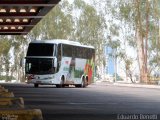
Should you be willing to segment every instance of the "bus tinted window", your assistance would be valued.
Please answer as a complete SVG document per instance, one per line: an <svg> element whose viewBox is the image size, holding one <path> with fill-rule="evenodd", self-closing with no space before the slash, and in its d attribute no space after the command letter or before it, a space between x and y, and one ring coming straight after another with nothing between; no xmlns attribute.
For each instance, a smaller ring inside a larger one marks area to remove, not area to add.
<svg viewBox="0 0 160 120"><path fill-rule="evenodd" d="M57 53L57 57L58 61L61 61L61 53L62 55L61 48L61 44L58 45Z"/></svg>
<svg viewBox="0 0 160 120"><path fill-rule="evenodd" d="M71 57L75 58L79 58L90 59L92 58L94 53L94 49L90 48L83 47L77 46L75 46L63 44L62 47L63 45L63 56Z"/></svg>
<svg viewBox="0 0 160 120"><path fill-rule="evenodd" d="M27 51L27 56L53 56L53 53L54 49L53 51L54 45L53 44L49 44L39 43L31 43L30 45L29 43L28 53Z"/></svg>
<svg viewBox="0 0 160 120"><path fill-rule="evenodd" d="M62 45L63 47L63 56L72 57L72 47L73 46L64 44Z"/></svg>

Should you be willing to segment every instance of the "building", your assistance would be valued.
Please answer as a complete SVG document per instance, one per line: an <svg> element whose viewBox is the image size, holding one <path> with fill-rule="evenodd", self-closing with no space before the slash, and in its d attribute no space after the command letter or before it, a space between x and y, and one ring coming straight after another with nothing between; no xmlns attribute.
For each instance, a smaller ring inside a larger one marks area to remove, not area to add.
<svg viewBox="0 0 160 120"><path fill-rule="evenodd" d="M114 51L111 47L107 46L106 45L104 51L106 62L105 68L104 69L106 70L104 70L107 77L108 79L108 77L111 78L109 77L113 78L115 73L115 67L114 63L115 63Z"/></svg>

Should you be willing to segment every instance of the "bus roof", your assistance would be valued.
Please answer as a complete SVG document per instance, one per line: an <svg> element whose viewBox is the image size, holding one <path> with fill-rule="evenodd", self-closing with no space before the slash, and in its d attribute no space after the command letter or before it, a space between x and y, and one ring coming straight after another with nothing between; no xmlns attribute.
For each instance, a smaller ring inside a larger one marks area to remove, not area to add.
<svg viewBox="0 0 160 120"><path fill-rule="evenodd" d="M29 42L32 43L42 43L55 44L61 44L59 43L65 44L77 46L86 47L91 48L95 48L93 46L85 45L84 45L79 42L69 40L59 39L53 39L51 40L36 40Z"/></svg>

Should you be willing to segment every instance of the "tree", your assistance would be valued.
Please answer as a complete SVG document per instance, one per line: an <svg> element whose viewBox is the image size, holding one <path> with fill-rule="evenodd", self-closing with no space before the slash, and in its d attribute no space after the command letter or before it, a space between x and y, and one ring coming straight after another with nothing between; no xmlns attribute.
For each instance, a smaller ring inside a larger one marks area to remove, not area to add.
<svg viewBox="0 0 160 120"><path fill-rule="evenodd" d="M1 47L0 52L0 61L1 71L0 72L5 72L6 73L6 77L5 78L7 82L8 80L8 78L10 70L10 60L9 62L10 58L10 54L9 53L11 46L10 42L7 37L1 37L0 44L0 49ZM3 75L1 74L0 74L1 76Z"/></svg>
<svg viewBox="0 0 160 120"><path fill-rule="evenodd" d="M25 79L24 78L25 74L24 76L24 68L20 66L20 63L21 59L24 59L25 55L28 42L24 36L13 36L12 41L13 52L14 50L13 55L14 53L14 63L12 67L12 73L14 70L16 79L22 82L24 82Z"/></svg>
<svg viewBox="0 0 160 120"><path fill-rule="evenodd" d="M146 76L150 75L148 73L148 46L150 35L149 27L151 23L151 20L149 19L151 15L149 11L150 11L151 7L151 3L147 0L129 0L131 1L126 0L122 0L119 2L120 6L120 16L124 21L128 21L127 22L126 24L130 25L132 29L131 30L135 32L134 35L135 35L135 39L132 39L135 41L137 50L137 55L139 66L140 74L140 78L141 82L146 83L148 82L148 77ZM145 18L147 19L142 19Z"/></svg>
<svg viewBox="0 0 160 120"><path fill-rule="evenodd" d="M57 5L41 20L31 32L29 35L32 39L44 39L69 39L73 38L72 35L74 31L73 24L74 23L72 17L72 6L67 2L69 1L63 1Z"/></svg>
<svg viewBox="0 0 160 120"><path fill-rule="evenodd" d="M105 62L104 50L105 40L105 30L106 28L105 19L103 15L104 14L102 14L96 10L94 6L87 4L84 1L80 0L76 0L74 1L75 7L73 8L77 9L77 12L79 9L79 16L77 16L76 31L75 37L77 41L81 42L81 43L89 45L93 45L95 47L96 51L96 63L98 69L99 67L100 74L103 75Z"/></svg>

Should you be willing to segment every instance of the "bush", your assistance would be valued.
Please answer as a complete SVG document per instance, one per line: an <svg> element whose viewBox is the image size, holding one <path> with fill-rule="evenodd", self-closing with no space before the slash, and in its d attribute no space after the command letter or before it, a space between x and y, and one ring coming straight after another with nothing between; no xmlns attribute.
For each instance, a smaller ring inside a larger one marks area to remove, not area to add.
<svg viewBox="0 0 160 120"><path fill-rule="evenodd" d="M16 78L12 76L0 76L0 80L3 80L10 81Z"/></svg>
<svg viewBox="0 0 160 120"><path fill-rule="evenodd" d="M123 81L123 77L122 79L118 74L116 74L117 80L116 81ZM115 72L113 75L115 81L115 74Z"/></svg>

